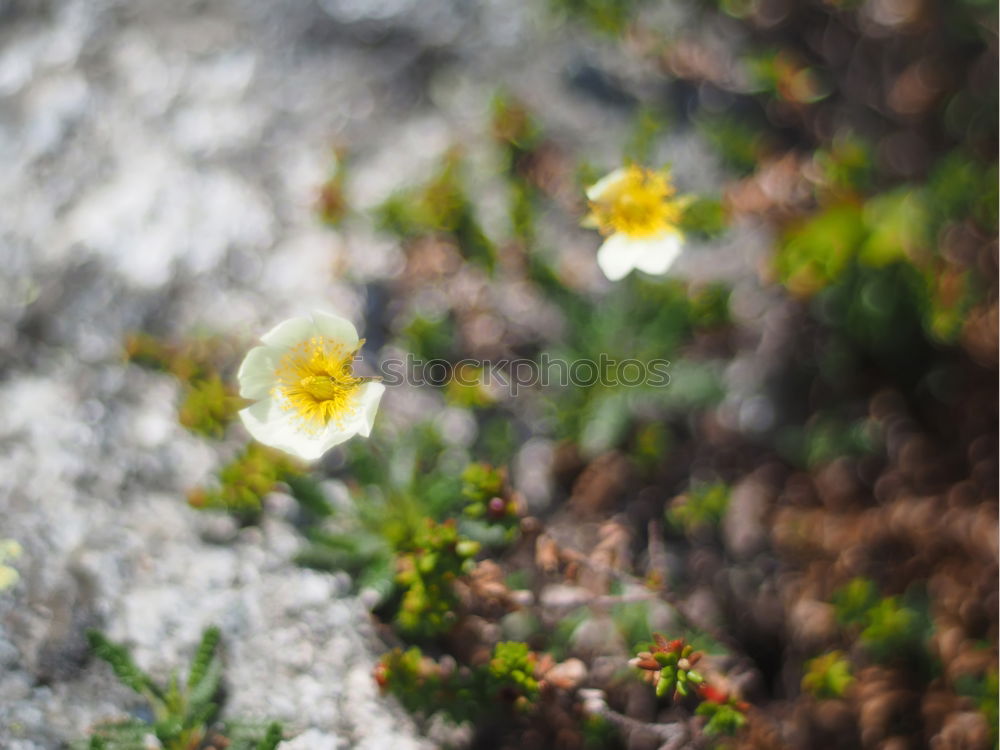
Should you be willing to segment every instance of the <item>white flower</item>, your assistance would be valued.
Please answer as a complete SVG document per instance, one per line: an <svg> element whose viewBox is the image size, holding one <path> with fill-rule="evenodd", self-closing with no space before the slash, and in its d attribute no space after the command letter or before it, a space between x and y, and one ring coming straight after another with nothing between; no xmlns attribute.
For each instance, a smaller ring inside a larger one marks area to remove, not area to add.
<svg viewBox="0 0 1000 750"><path fill-rule="evenodd" d="M313 312L311 316L288 319L260 338L264 344L250 350L241 365L238 375L241 397L257 402L239 412L241 420L253 437L260 442L308 461L317 459L334 446L356 435L367 437L370 433L384 386L376 380L354 376L351 362L362 345L355 328L349 321L329 313Z"/></svg>
<svg viewBox="0 0 1000 750"><path fill-rule="evenodd" d="M666 172L656 172L633 165L614 170L586 190L591 212L584 221L584 225L596 228L607 237L597 253L597 263L609 280L618 281L634 269L657 275L665 273L680 254L684 238L678 226L687 200L674 198L675 191Z"/></svg>

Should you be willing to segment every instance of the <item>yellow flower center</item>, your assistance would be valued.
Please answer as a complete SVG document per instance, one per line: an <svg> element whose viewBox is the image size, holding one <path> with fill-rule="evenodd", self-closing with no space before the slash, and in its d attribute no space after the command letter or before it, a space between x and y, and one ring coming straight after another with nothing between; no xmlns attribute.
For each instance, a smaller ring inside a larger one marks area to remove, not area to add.
<svg viewBox="0 0 1000 750"><path fill-rule="evenodd" d="M353 375L352 364L354 356L363 343L363 339L354 350L348 350L341 344L323 337L314 337L285 352L275 372L276 383L272 392L284 409L294 411L302 426L311 431L318 431L334 420L339 426L347 416L354 414L357 388L366 379Z"/></svg>
<svg viewBox="0 0 1000 750"><path fill-rule="evenodd" d="M677 231L685 202L674 198L675 190L667 174L631 165L621 178L607 188L598 200L590 202L591 216L601 233L607 235L620 232L632 237L649 237L668 231Z"/></svg>

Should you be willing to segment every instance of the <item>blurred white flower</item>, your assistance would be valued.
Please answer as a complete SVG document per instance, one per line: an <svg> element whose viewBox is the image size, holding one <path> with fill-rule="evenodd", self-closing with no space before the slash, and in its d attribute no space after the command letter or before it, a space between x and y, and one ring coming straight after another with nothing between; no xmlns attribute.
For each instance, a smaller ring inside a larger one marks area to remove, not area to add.
<svg viewBox="0 0 1000 750"><path fill-rule="evenodd" d="M263 345L250 350L241 365L238 375L241 397L257 402L240 412L241 420L255 440L308 461L317 459L334 446L356 435L368 437L385 386L373 379L354 376L352 368L353 358L362 345L354 326L348 320L323 312L313 312L311 317L292 318L281 323L261 338Z"/></svg>
<svg viewBox="0 0 1000 750"><path fill-rule="evenodd" d="M680 254L684 237L678 226L688 199L675 197L675 190L666 171L657 172L634 165L613 170L586 191L591 213L583 221L585 226L596 228L607 238L599 249L597 257L598 264L609 280L618 281L634 269L657 275L665 273Z"/></svg>

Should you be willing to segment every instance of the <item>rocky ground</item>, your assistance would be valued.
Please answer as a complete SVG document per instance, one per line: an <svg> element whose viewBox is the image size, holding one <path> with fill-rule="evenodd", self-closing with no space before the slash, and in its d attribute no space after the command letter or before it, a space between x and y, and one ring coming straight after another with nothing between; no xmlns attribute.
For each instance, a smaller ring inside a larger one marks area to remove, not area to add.
<svg viewBox="0 0 1000 750"><path fill-rule="evenodd" d="M177 422L173 380L124 365L120 346L125 333L138 329L179 334L208 329L246 339L285 314L321 306L361 320L369 303L364 283L400 272L400 250L360 223L338 234L319 225L312 210L316 192L332 165L332 145L349 145L356 155L350 198L359 209L373 205L409 179L420 177L453 141L467 141L476 160L475 134L497 84L507 83L594 162L615 160L627 125L628 86L642 86L641 76L592 41L554 36L535 3L404 0L376 4L355 0L233 0L218 2L0 0L0 415L0 534L24 545L19 586L0 597L0 746L20 750L55 748L80 737L98 720L119 716L135 699L112 679L105 665L89 660L83 632L92 626L134 646L138 662L160 675L185 662L203 627L216 622L223 627L227 659L228 715L282 719L297 738L288 749L421 747L405 714L378 695L369 675L377 649L365 609L341 579L297 568L288 561L299 542L280 521L240 531L225 520L196 514L183 503L183 493L219 465L219 448L189 434ZM669 146L681 180L703 190L717 180L700 145L682 139ZM492 188L481 185L488 224ZM502 202L494 200L494 221L502 217Z"/></svg>

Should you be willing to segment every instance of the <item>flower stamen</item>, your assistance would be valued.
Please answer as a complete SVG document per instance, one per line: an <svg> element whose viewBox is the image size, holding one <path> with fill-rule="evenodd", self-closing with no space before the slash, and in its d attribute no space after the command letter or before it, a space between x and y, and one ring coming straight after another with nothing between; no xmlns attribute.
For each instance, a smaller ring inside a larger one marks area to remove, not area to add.
<svg viewBox="0 0 1000 750"><path fill-rule="evenodd" d="M608 235L620 232L632 238L652 237L667 231L677 231L684 210L684 201L674 198L675 190L667 174L632 165L625 169L624 174L604 191L600 197L589 202L592 220L602 234Z"/></svg>
<svg viewBox="0 0 1000 750"><path fill-rule="evenodd" d="M364 342L359 340L357 347L351 350L333 340L317 336L303 342L289 350L281 359L274 373L276 382L272 394L284 410L293 410L303 429L312 432L319 432L332 421L341 427L346 418L355 413L357 389L366 379L354 375L352 367L353 358Z"/></svg>

